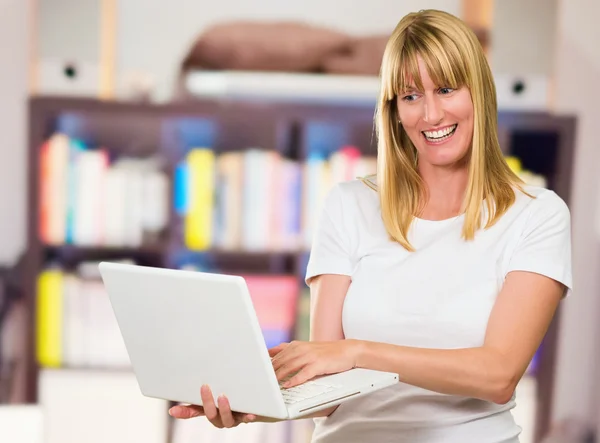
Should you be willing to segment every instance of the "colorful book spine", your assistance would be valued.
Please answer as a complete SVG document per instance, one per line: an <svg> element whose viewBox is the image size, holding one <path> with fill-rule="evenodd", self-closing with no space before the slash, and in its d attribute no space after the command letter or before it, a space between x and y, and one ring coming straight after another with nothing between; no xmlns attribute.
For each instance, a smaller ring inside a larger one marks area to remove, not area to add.
<svg viewBox="0 0 600 443"><path fill-rule="evenodd" d="M188 190L187 194L189 197L187 211L184 220L184 228L185 244L190 250L201 251L209 249L212 245L213 225L214 187L215 165L215 153L209 148L195 148L190 150L187 156L187 178Z"/></svg>
<svg viewBox="0 0 600 443"><path fill-rule="evenodd" d="M57 367L61 366L63 359L62 338L63 320L63 273L59 270L49 269L44 271L39 275L37 285L36 322L37 343L36 351L38 364L44 367Z"/></svg>

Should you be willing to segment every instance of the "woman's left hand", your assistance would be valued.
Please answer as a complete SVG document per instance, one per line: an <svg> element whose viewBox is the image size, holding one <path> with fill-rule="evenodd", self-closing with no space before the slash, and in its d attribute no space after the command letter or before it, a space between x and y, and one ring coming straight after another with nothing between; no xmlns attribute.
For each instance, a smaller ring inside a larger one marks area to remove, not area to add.
<svg viewBox="0 0 600 443"><path fill-rule="evenodd" d="M337 340L339 341L317 342L295 341L288 343L283 343L269 350L278 381L285 380L290 374L297 373L282 385L285 389L300 384L317 376L337 373L355 368L359 349L359 342L352 340Z"/></svg>

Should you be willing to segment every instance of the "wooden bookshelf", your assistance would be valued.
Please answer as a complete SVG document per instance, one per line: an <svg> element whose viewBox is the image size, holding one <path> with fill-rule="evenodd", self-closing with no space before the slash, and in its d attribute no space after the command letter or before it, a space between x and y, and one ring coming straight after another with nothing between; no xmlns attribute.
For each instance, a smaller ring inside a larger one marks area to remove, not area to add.
<svg viewBox="0 0 600 443"><path fill-rule="evenodd" d="M136 155L159 153L166 159L167 169L172 178L174 163L181 158L181 151L169 129L172 122L185 118L207 119L216 123L220 129L213 148L217 153L252 146L277 150L292 158L302 160L307 156L307 125L320 122L340 126L345 141L361 148L364 154L375 155L376 151L373 129L374 104L312 103L249 101L230 99L192 99L172 104L148 104L59 97L35 97L30 100L29 113L27 248L23 258L22 289L29 308L28 359L24 403L36 402L38 368L35 357L35 321L36 277L50 259L72 267L85 260L115 259L135 257L150 265L169 266L171 255L181 249L178 224L173 215L165 236L157 242L137 248L114 248L44 245L38 238L39 202L38 154L41 144L53 133L58 116L66 114L77 115L83 123L84 130L94 133L97 141L121 154ZM499 120L504 152L522 157L524 166L547 177L549 186L568 203L570 199L575 123L574 118L566 116L559 117L543 113L513 112L500 112ZM307 251L250 253L213 249L203 252L219 268L232 272L295 273L300 279L303 275ZM538 387L537 439L547 431L552 403L556 341L558 326L558 315L544 342L537 379Z"/></svg>

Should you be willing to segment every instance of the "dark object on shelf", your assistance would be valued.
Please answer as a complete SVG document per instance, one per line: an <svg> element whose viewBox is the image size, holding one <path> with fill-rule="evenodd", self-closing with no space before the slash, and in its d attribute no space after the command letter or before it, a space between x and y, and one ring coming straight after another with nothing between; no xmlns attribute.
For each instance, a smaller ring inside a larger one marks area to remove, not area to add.
<svg viewBox="0 0 600 443"><path fill-rule="evenodd" d="M276 71L283 72L345 74L377 76L380 70L383 54L389 37L389 33L367 36L355 36L332 29L300 22L284 21L269 22L259 21L232 21L215 24L200 34L190 47L181 65L181 73L196 70ZM474 32L482 45L487 46L488 32L474 28Z"/></svg>
<svg viewBox="0 0 600 443"><path fill-rule="evenodd" d="M367 36L353 39L350 50L345 53L333 54L323 60L322 67L323 72L330 74L343 74L373 76L378 76L388 38L387 36Z"/></svg>
<svg viewBox="0 0 600 443"><path fill-rule="evenodd" d="M24 401L15 390L15 379L19 376L18 372L19 366L23 364L22 356L25 351L25 343L21 342L25 326L23 315L23 299L19 280L18 265L13 268L0 268L0 404Z"/></svg>
<svg viewBox="0 0 600 443"><path fill-rule="evenodd" d="M325 58L333 54L343 53L350 50L352 38L338 31L302 23L286 22L276 22L270 23L262 22L236 21L214 25L201 34L193 44L182 64L182 70L200 69L265 71L312 72L319 71Z"/></svg>

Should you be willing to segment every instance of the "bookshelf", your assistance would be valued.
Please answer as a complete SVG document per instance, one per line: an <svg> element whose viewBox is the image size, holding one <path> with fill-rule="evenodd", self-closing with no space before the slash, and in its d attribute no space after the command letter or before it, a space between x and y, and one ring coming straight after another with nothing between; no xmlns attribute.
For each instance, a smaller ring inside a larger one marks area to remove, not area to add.
<svg viewBox="0 0 600 443"><path fill-rule="evenodd" d="M201 255L208 268L234 273L296 276L301 287L309 244L301 240L287 250L247 250L225 249L212 245L198 252L185 246L185 224L176 207L176 184L179 165L191 146L204 146L219 154L254 149L276 152L293 161L304 163L317 151L329 156L343 146L355 146L366 157L374 157L376 153L373 126L373 103L336 101L315 103L290 100L259 100L216 97L191 99L169 104L149 104L60 97L33 97L29 104L28 206L27 248L23 258L22 288L29 310L28 354L23 403L35 403L37 399L39 366L36 359L36 283L38 275L51 262L59 263L66 269L73 269L82 262L134 258L139 264L174 268ZM96 145L106 147L111 158L159 156L161 160L160 169L168 178L168 216L165 228L135 246L109 246L62 244L46 244L40 238L40 148L58 128ZM500 111L499 119L502 147L506 154L519 157L525 168L545 177L549 186L569 203L574 140L575 118L568 116L555 116L541 112ZM539 353L534 376L537 382L538 406L536 413L536 430L538 438L548 429L551 406L556 339L559 322L555 320Z"/></svg>

